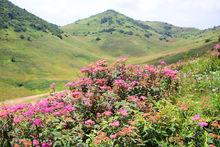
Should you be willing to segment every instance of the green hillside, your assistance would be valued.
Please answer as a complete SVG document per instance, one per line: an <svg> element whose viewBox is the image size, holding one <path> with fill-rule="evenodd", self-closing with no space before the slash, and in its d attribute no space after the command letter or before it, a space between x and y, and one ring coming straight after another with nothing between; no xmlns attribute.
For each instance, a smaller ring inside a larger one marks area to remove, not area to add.
<svg viewBox="0 0 220 147"><path fill-rule="evenodd" d="M0 28L6 29L9 28L14 28L12 29L16 32L25 32L31 29L38 31L49 32L53 34L59 36L61 33L62 35L62 30L59 29L58 26L47 22L44 20L30 13L29 13L24 9L22 9L18 7L9 1L7 0L0 0Z"/></svg>
<svg viewBox="0 0 220 147"><path fill-rule="evenodd" d="M85 19L79 20L74 23L61 27L65 32L70 34L73 36L84 36L85 38L92 39L91 41L101 49L100 51L108 54L114 56L120 56L124 55L138 60L143 58L147 61L146 57L150 56L151 60L156 56L151 56L154 54L160 57L160 54L167 54L179 52L184 52L191 49L195 48L199 48L203 46L218 41L219 27L214 30L208 30L204 31L194 28L188 28L178 27L167 23L159 22L141 21L135 20L117 12L113 10L107 10L107 11L90 17Z"/></svg>
<svg viewBox="0 0 220 147"><path fill-rule="evenodd" d="M20 97L41 93L48 92L48 87L50 83L57 82L57 90L63 90L65 82L80 76L78 72L80 68L101 58L107 59L111 61L120 56L129 56L129 63L145 63L154 62L162 58L174 59L169 62L183 58L182 53L186 53L184 56L196 55L192 49L203 52L211 48L212 44L218 41L220 31L219 27L207 30L200 30L193 28L183 28L160 22L147 22L137 21L113 10L109 10L104 12L62 27L61 28L45 21L30 13L14 5L10 2L6 0L0 0L0 78L0 100L10 99Z"/></svg>

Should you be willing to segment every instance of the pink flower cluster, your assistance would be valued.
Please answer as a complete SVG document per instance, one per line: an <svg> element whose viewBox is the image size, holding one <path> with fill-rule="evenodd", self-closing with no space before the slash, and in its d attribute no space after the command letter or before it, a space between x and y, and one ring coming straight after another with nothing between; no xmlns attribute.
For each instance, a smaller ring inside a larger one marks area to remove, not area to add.
<svg viewBox="0 0 220 147"><path fill-rule="evenodd" d="M20 134L17 132L22 132L27 139L28 140L34 140L33 144L39 145L39 142L43 146L50 146L55 140L52 135L48 135L51 130L51 132L59 130L65 133L76 133L70 135L75 137L85 136L86 133L94 131L91 130L97 127L97 126L101 128L102 122L107 122L107 126L111 126L111 129L119 132L113 132L107 133L111 139L116 139L118 135L124 136L132 133L132 129L131 125L128 121L132 121L132 111L127 104L131 104L138 111L145 113L149 108L149 103L148 99L152 97L156 97L160 98L167 95L165 92L172 91L173 86L175 86L177 71L172 70L163 66L153 66L149 65L145 66L132 65L126 66L124 63L126 59L121 59L114 64L109 66L105 60L101 60L87 68L81 69L81 72L85 74L85 77L75 81L70 82L65 85L69 87L69 90L54 94L34 104L21 104L10 106L4 106L0 107L0 121L6 122L10 119L15 129L12 134ZM37 133L39 129L42 134L46 132L40 140L45 140L44 144L40 142ZM161 89L161 84L168 81L166 90ZM26 130L27 125L33 134L28 134ZM159 89L161 91L155 93L151 90L155 88ZM55 84L51 84L51 89L55 88ZM200 123L200 126L206 124ZM164 65L166 63L160 63ZM168 77L171 80L167 80ZM71 131L72 128L75 131Z"/></svg>
<svg viewBox="0 0 220 147"><path fill-rule="evenodd" d="M111 123L110 122L110 126L117 127L121 126L120 125L119 121L115 121Z"/></svg>
<svg viewBox="0 0 220 147"><path fill-rule="evenodd" d="M92 120L90 119L85 121L85 125L91 126L96 124L95 123L93 120Z"/></svg>
<svg viewBox="0 0 220 147"><path fill-rule="evenodd" d="M204 127L208 126L208 123L204 121L204 119L199 116L201 115L196 114L198 115L193 116L192 119L193 120L198 122L198 124L197 122L198 126Z"/></svg>
<svg viewBox="0 0 220 147"><path fill-rule="evenodd" d="M218 50L219 48L220 50L220 44L216 44L215 46L214 44L214 49Z"/></svg>
<svg viewBox="0 0 220 147"><path fill-rule="evenodd" d="M171 79L175 79L178 72L175 70L170 69L168 68L164 68L163 71L163 73L167 76L173 78Z"/></svg>

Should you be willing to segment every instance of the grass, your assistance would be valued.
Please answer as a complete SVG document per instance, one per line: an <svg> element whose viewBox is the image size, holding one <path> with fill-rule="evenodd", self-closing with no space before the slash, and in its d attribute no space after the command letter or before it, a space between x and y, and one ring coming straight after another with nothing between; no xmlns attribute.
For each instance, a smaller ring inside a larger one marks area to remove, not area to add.
<svg viewBox="0 0 220 147"><path fill-rule="evenodd" d="M178 96L179 97L178 101L186 102L188 104L193 105L195 112L196 110L198 114L203 114L209 116L215 116L219 115L220 109L219 105L220 103L219 84L220 86L220 60L216 58L211 58L206 56L197 59L185 66L180 70L183 74L181 79L181 83L180 92Z"/></svg>
<svg viewBox="0 0 220 147"><path fill-rule="evenodd" d="M14 28L0 29L0 93L1 91L0 101L42 93L50 91L48 88L50 83L55 82L57 83L57 89L62 90L66 81L73 80L80 76L79 69L84 66L99 59L107 59L112 61L121 56L125 56L129 57L129 63L136 64L156 63L158 60L163 59L170 63L175 62L180 59L187 57L195 56L204 54L207 50L211 49L212 45L218 41L220 30L219 28L202 31L192 28L182 28L159 22L144 22L136 21L117 12L113 11L107 11L105 12L63 27L60 27L67 33L63 34L63 39L49 33L38 31L29 27L25 32L15 32ZM112 17L112 23L110 24L106 23L100 24L100 21L105 17ZM169 31L172 35L172 37L165 36L168 41L164 40L160 40L159 38ZM106 29L114 27L116 31L110 32L103 32L102 29ZM133 36L118 31L123 30L126 32L133 31ZM146 33L151 34L149 38L145 36ZM119 20L124 22L122 24L118 23ZM142 28L146 26L150 28L144 29ZM205 42L208 38L210 42ZM101 40L97 41L98 36ZM172 29L165 29L169 27Z"/></svg>

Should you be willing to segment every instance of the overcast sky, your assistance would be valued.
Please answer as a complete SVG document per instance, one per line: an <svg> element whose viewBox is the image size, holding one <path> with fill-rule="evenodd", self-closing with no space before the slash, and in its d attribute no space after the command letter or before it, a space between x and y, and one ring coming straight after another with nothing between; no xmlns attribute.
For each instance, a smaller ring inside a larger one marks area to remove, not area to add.
<svg viewBox="0 0 220 147"><path fill-rule="evenodd" d="M141 20L158 21L162 21L170 23L178 26L189 27L196 27L202 29L220 25L220 0L9 0L13 3L46 20L61 26L67 24L72 23L79 19L85 18L90 16L104 11L108 9L113 9L135 19Z"/></svg>

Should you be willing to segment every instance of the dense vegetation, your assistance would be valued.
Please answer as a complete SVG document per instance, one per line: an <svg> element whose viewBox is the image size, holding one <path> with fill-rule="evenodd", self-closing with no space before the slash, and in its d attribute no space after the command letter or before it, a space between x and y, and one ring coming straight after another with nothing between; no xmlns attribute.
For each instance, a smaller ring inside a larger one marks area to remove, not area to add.
<svg viewBox="0 0 220 147"><path fill-rule="evenodd" d="M1 146L5 145L48 146L74 146L78 145L101 146L205 146L220 146L220 122L219 118L220 110L219 104L220 66L220 60L216 57L206 55L200 58L167 66L163 60L158 66L147 65L143 66L135 65L125 65L125 59L121 59L110 65L103 59L86 68L80 70L86 76L78 80L70 82L65 85L70 89L60 93L53 93L55 89L55 84L51 85L52 95L45 99L35 104L22 104L11 106L2 106L0 112L0 122L2 127L0 136ZM173 71L171 68L179 69Z"/></svg>
<svg viewBox="0 0 220 147"><path fill-rule="evenodd" d="M0 29L6 29L11 27L17 32L24 32L31 28L35 30L46 32L50 32L54 35L60 36L62 34L62 30L59 29L58 26L55 25L47 22L28 12L24 9L22 9L16 6L7 0L0 0Z"/></svg>

